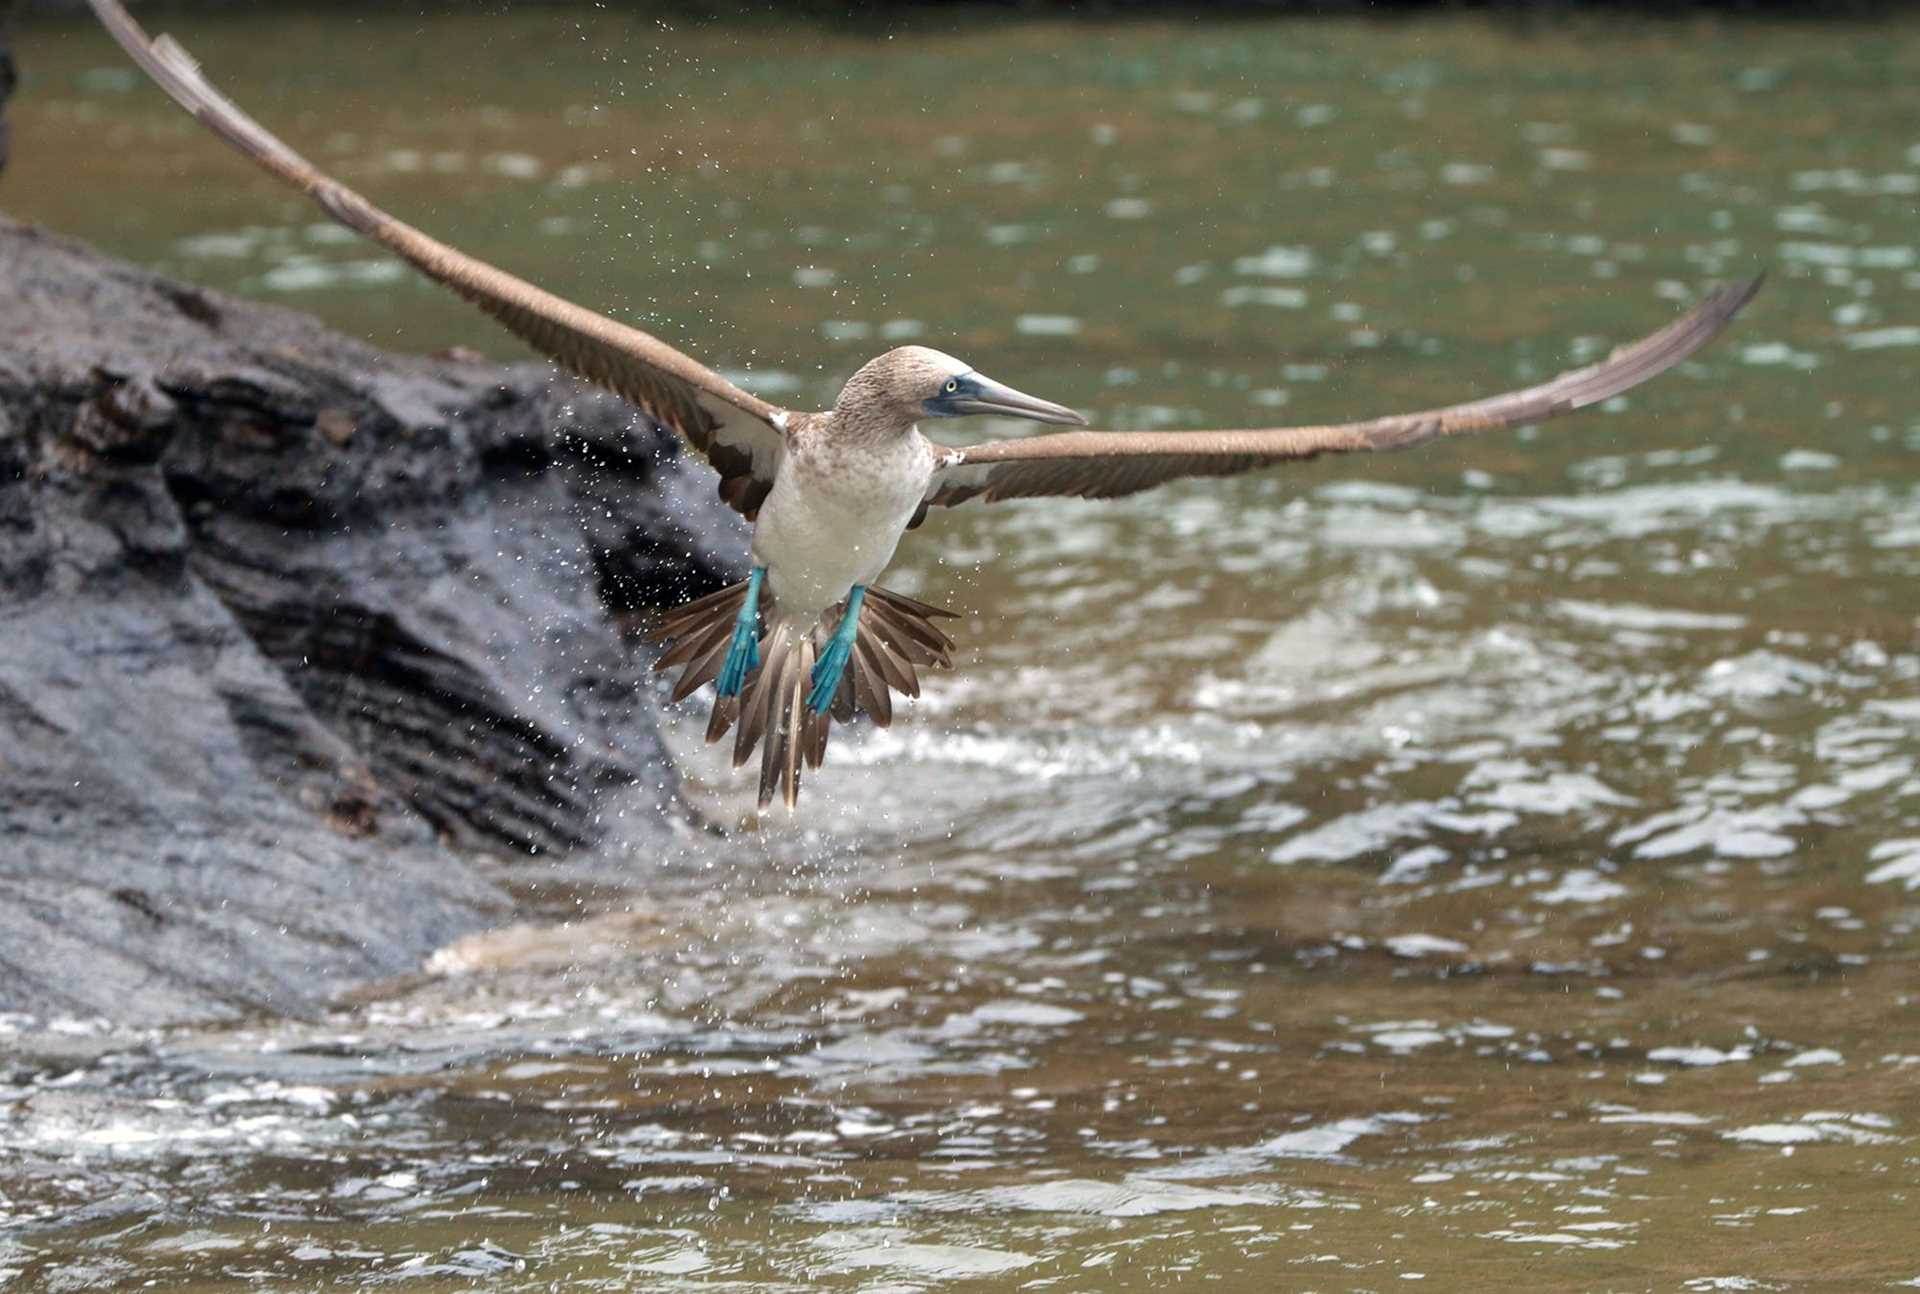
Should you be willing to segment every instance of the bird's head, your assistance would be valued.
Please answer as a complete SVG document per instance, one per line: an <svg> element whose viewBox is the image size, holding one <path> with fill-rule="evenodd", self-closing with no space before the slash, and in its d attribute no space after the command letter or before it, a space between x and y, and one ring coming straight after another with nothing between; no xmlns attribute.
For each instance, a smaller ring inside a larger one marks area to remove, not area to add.
<svg viewBox="0 0 1920 1294"><path fill-rule="evenodd" d="M840 413L879 412L901 421L903 429L926 417L951 417L988 414L1083 427L1087 420L1070 408L1020 392L978 373L962 361L929 347L908 346L891 350L865 364L846 384L835 407Z"/></svg>

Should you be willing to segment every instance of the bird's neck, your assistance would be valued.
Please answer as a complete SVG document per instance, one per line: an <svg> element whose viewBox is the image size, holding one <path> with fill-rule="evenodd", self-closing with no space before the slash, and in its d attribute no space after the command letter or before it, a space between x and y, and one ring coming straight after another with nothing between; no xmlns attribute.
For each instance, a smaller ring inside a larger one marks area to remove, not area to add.
<svg viewBox="0 0 1920 1294"><path fill-rule="evenodd" d="M913 419L888 409L865 406L845 407L843 403L820 419L820 430L838 443L881 446L894 444L911 433L914 427Z"/></svg>

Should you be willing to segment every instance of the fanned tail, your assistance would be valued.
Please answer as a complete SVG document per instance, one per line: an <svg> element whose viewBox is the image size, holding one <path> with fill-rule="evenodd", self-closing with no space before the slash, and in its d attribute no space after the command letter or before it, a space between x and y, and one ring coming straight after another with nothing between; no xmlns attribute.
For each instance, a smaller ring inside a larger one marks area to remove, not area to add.
<svg viewBox="0 0 1920 1294"><path fill-rule="evenodd" d="M825 610L812 625L800 625L762 595L760 665L740 697L716 697L705 737L713 744L735 730L733 761L738 768L761 749L758 802L764 809L778 791L790 809L797 801L802 772L823 763L832 721L846 722L863 712L880 728L892 723L892 693L913 697L920 695L919 668L950 668L954 641L933 622L956 614L871 585L861 609L854 649L827 714L816 714L806 703L812 671L844 614L844 602ZM684 666L670 697L676 703L719 676L748 584L744 581L674 610L663 619L655 635L671 644L655 663L656 671Z"/></svg>

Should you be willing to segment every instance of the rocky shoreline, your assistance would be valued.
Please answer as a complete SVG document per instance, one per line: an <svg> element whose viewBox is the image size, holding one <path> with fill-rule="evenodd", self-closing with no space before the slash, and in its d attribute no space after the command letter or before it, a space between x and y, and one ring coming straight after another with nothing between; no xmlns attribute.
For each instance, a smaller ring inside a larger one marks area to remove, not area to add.
<svg viewBox="0 0 1920 1294"><path fill-rule="evenodd" d="M289 311L216 295L107 259L66 238L0 218L0 712L0 1011L144 1024L267 1011L306 1013L351 982L414 969L431 949L510 914L509 900L480 854L617 851L623 858L661 844L681 815L643 657L625 639L628 616L718 587L744 557L744 528L713 496L711 476L627 405L536 367L384 354Z"/></svg>

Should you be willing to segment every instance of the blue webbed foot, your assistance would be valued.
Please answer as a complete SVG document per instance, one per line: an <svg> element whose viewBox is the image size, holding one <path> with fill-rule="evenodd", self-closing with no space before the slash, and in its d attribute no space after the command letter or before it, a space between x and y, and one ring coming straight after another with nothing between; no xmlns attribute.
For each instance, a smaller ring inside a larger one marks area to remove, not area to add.
<svg viewBox="0 0 1920 1294"><path fill-rule="evenodd" d="M731 642L716 683L717 694L723 697L737 696L743 691L747 678L760 667L761 660L758 645L758 597L765 572L764 568L755 568L750 575L747 594L737 614Z"/></svg>
<svg viewBox="0 0 1920 1294"><path fill-rule="evenodd" d="M836 635L815 664L811 673L812 689L807 699L807 705L817 714L824 714L830 709L851 654L851 643Z"/></svg>
<svg viewBox="0 0 1920 1294"><path fill-rule="evenodd" d="M859 616L865 593L865 586L854 586L850 592L840 625L814 666L810 676L812 687L806 703L816 715L823 715L830 710L848 664L858 632Z"/></svg>
<svg viewBox="0 0 1920 1294"><path fill-rule="evenodd" d="M729 649L716 682L717 692L722 696L736 696L740 694L748 677L760 666L760 660L756 631L752 628L737 622Z"/></svg>

